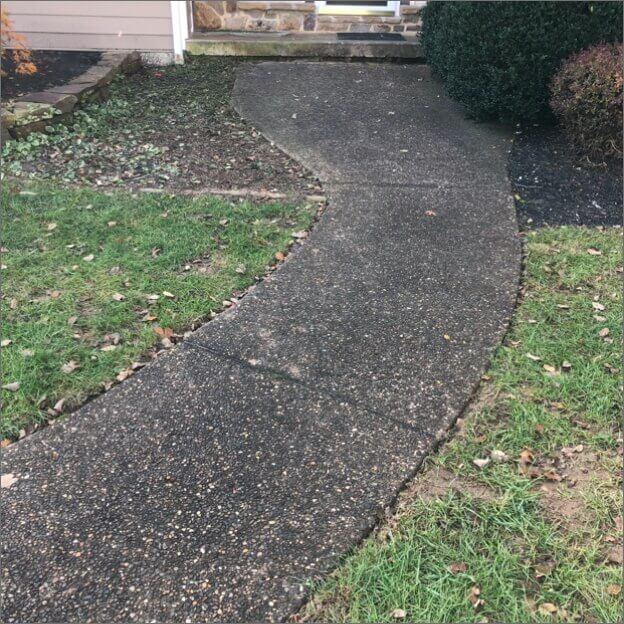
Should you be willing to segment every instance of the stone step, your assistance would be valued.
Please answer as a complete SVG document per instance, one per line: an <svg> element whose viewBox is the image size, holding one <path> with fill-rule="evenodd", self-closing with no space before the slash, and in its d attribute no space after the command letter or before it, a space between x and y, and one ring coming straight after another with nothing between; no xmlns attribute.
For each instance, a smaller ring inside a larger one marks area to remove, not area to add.
<svg viewBox="0 0 624 624"><path fill-rule="evenodd" d="M338 40L337 33L259 33L218 31L209 33L193 33L186 43L186 51L191 55L257 57L308 58L401 59L424 61L424 53L416 36L405 37L405 41L371 40Z"/></svg>

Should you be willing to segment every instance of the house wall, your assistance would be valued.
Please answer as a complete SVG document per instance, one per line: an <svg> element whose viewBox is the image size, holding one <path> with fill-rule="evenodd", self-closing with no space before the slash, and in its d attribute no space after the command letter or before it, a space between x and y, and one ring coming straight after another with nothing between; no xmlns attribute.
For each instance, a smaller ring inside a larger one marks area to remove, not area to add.
<svg viewBox="0 0 624 624"><path fill-rule="evenodd" d="M126 49L171 54L173 50L173 36L170 0L2 0L3 9L7 11L16 31L24 35L28 46L32 49L81 50Z"/></svg>
<svg viewBox="0 0 624 624"><path fill-rule="evenodd" d="M417 33L420 29L421 21L419 13L424 2L401 4L400 15L390 16L359 16L318 14L315 4L304 0L294 1L251 1L229 0L194 0L193 5L193 31L198 32L219 30L269 32L381 32Z"/></svg>

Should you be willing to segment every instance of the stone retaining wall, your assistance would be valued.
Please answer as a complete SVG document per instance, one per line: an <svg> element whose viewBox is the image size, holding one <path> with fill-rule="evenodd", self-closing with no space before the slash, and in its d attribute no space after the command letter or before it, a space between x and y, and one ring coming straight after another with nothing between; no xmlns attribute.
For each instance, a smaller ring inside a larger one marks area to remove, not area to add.
<svg viewBox="0 0 624 624"><path fill-rule="evenodd" d="M204 32L218 30L260 32L386 32L415 33L420 30L421 22L420 11L424 2L414 5L405 4L400 6L400 16L362 16L317 14L314 2L296 1L290 2L276 1L195 0L193 4L193 27L195 32Z"/></svg>
<svg viewBox="0 0 624 624"><path fill-rule="evenodd" d="M105 99L108 95L108 85L118 73L130 74L136 72L141 66L141 58L138 52L109 51L103 53L100 61L85 72L64 85L49 88L45 91L28 94L8 103L4 103L0 111L0 119L1 141L24 137L33 132L44 132L48 126L66 121L71 118L72 111L82 103Z"/></svg>

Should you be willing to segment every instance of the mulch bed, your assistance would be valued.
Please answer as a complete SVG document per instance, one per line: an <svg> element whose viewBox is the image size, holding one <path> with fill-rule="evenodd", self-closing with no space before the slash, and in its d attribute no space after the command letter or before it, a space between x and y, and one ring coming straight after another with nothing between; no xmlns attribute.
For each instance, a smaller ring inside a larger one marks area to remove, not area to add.
<svg viewBox="0 0 624 624"><path fill-rule="evenodd" d="M291 198L320 193L319 183L311 173L272 144L233 110L230 104L230 96L239 60L214 58L192 61L182 66L147 68L114 84L108 101L85 109L88 119L78 116L74 127L42 146L30 157L21 152L13 153L5 162L10 175L12 161L20 160L21 174L40 179L56 180L65 184L94 185L100 188L161 189L171 191L186 190L204 192L216 189L258 193L279 193Z"/></svg>
<svg viewBox="0 0 624 624"><path fill-rule="evenodd" d="M63 85L84 72L101 59L101 52L54 51L40 50L33 52L32 57L37 69L36 73L30 75L16 74L12 54L6 53L2 60L2 67L6 74L1 80L1 101L7 101L34 92L42 91L50 87Z"/></svg>
<svg viewBox="0 0 624 624"><path fill-rule="evenodd" d="M538 227L567 225L606 226L622 225L622 161L614 160L599 165L591 164L579 157L574 148L555 126L532 126L518 130L509 159L509 173L516 199L517 212L521 228L530 229Z"/></svg>

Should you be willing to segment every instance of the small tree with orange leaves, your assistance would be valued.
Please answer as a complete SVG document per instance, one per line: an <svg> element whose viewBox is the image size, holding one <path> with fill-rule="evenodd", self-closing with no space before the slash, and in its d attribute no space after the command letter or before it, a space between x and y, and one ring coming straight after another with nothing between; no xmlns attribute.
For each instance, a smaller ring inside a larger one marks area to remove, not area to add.
<svg viewBox="0 0 624 624"><path fill-rule="evenodd" d="M0 51L0 62L6 52L10 53L13 59L15 66L15 71L20 74L31 74L36 72L36 67L31 58L31 53L25 44L25 38L13 30L12 23L4 9L0 9L1 26L0 31L1 44ZM5 73L0 66L0 74L5 76Z"/></svg>

